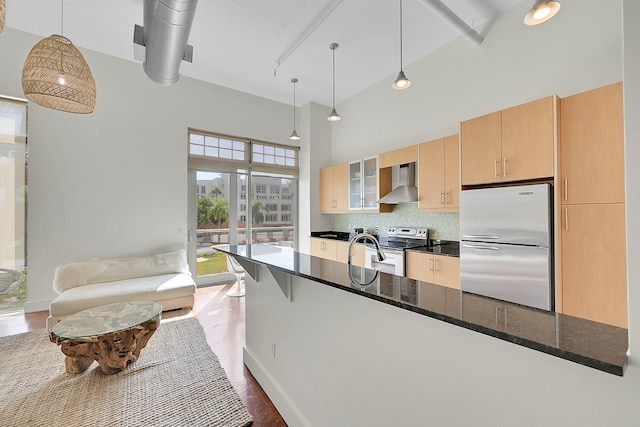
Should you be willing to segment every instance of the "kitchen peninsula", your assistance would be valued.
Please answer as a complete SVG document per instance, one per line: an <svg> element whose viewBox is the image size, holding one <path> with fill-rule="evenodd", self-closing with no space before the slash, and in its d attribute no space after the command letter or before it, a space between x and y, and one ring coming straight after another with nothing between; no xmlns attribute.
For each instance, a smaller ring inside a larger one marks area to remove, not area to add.
<svg viewBox="0 0 640 427"><path fill-rule="evenodd" d="M419 419L421 397L436 392L427 388L433 376L451 375L452 389L442 393L469 393L473 390L459 390L453 378L492 378L496 370L511 372L511 380L522 386L549 388L558 374L583 376L606 375L602 371L621 376L626 366L627 330L603 324L490 299L427 283L307 255L288 248L266 245L241 245L216 248L235 257L246 270L246 342L243 360L286 419L298 419L301 425L355 425L361 422L358 412L374 410L382 425L397 424L398 409L388 409L402 396L417 406L403 406L403 418L409 424ZM496 390L511 405L523 405L506 390ZM466 360L455 373L447 370L461 359ZM553 387L575 388L578 383L570 381ZM491 339L494 351L478 344ZM483 401L475 390L472 400ZM442 369L421 369L426 365Z"/></svg>

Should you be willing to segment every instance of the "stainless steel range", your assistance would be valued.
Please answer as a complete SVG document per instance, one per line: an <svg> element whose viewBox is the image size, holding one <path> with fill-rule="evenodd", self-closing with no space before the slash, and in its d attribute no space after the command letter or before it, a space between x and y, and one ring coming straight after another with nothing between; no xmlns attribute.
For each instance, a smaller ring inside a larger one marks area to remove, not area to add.
<svg viewBox="0 0 640 427"><path fill-rule="evenodd" d="M404 249L427 246L429 241L428 237L429 233L428 229L411 227L392 226L387 229L387 236L380 236L379 242L387 258L383 261L379 261L375 249L372 247L367 246L365 250L365 267L400 276L405 276L405 264Z"/></svg>

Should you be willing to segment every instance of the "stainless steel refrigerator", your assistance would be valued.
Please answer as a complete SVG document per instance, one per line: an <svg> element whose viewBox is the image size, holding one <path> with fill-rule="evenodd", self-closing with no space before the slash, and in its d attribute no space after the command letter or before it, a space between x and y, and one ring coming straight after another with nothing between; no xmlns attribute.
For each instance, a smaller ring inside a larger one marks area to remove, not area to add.
<svg viewBox="0 0 640 427"><path fill-rule="evenodd" d="M551 185L547 184L528 185L464 190L460 196L460 216L461 238L460 258L461 266L461 290L547 310L554 310L554 299L552 245Z"/></svg>

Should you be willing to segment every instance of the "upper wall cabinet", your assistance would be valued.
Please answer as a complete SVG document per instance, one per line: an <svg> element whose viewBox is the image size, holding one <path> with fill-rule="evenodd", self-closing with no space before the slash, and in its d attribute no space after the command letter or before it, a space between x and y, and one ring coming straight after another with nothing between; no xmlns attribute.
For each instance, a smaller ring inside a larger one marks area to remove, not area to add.
<svg viewBox="0 0 640 427"><path fill-rule="evenodd" d="M348 212L348 199L349 167L348 163L344 163L324 168L320 170L320 209L321 213L343 213Z"/></svg>
<svg viewBox="0 0 640 427"><path fill-rule="evenodd" d="M560 185L562 185L562 204L601 203L617 203L625 201L624 184L624 139L622 89L622 82L563 98L561 102L561 130Z"/></svg>
<svg viewBox="0 0 640 427"><path fill-rule="evenodd" d="M396 165L400 165L418 161L419 151L419 145L415 145L403 148L379 154L379 168L391 167Z"/></svg>
<svg viewBox="0 0 640 427"><path fill-rule="evenodd" d="M349 210L361 210L378 211L379 189L378 164L378 156L370 157L355 161L349 163Z"/></svg>
<svg viewBox="0 0 640 427"><path fill-rule="evenodd" d="M429 211L455 212L459 210L459 194L460 190L459 167L459 136L458 134L420 144L419 149L419 209Z"/></svg>
<svg viewBox="0 0 640 427"><path fill-rule="evenodd" d="M552 96L470 120L461 123L461 185L472 185L525 180L541 178L549 178L554 176L554 154L557 104L557 96Z"/></svg>

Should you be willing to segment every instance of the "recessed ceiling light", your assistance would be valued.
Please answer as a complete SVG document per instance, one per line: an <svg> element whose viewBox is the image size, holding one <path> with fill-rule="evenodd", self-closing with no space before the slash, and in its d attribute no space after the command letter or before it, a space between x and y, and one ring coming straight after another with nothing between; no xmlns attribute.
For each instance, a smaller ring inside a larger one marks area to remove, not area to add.
<svg viewBox="0 0 640 427"><path fill-rule="evenodd" d="M529 11L524 18L524 23L527 25L537 25L547 21L557 14L561 6L561 4L557 1L538 0L534 5Z"/></svg>

